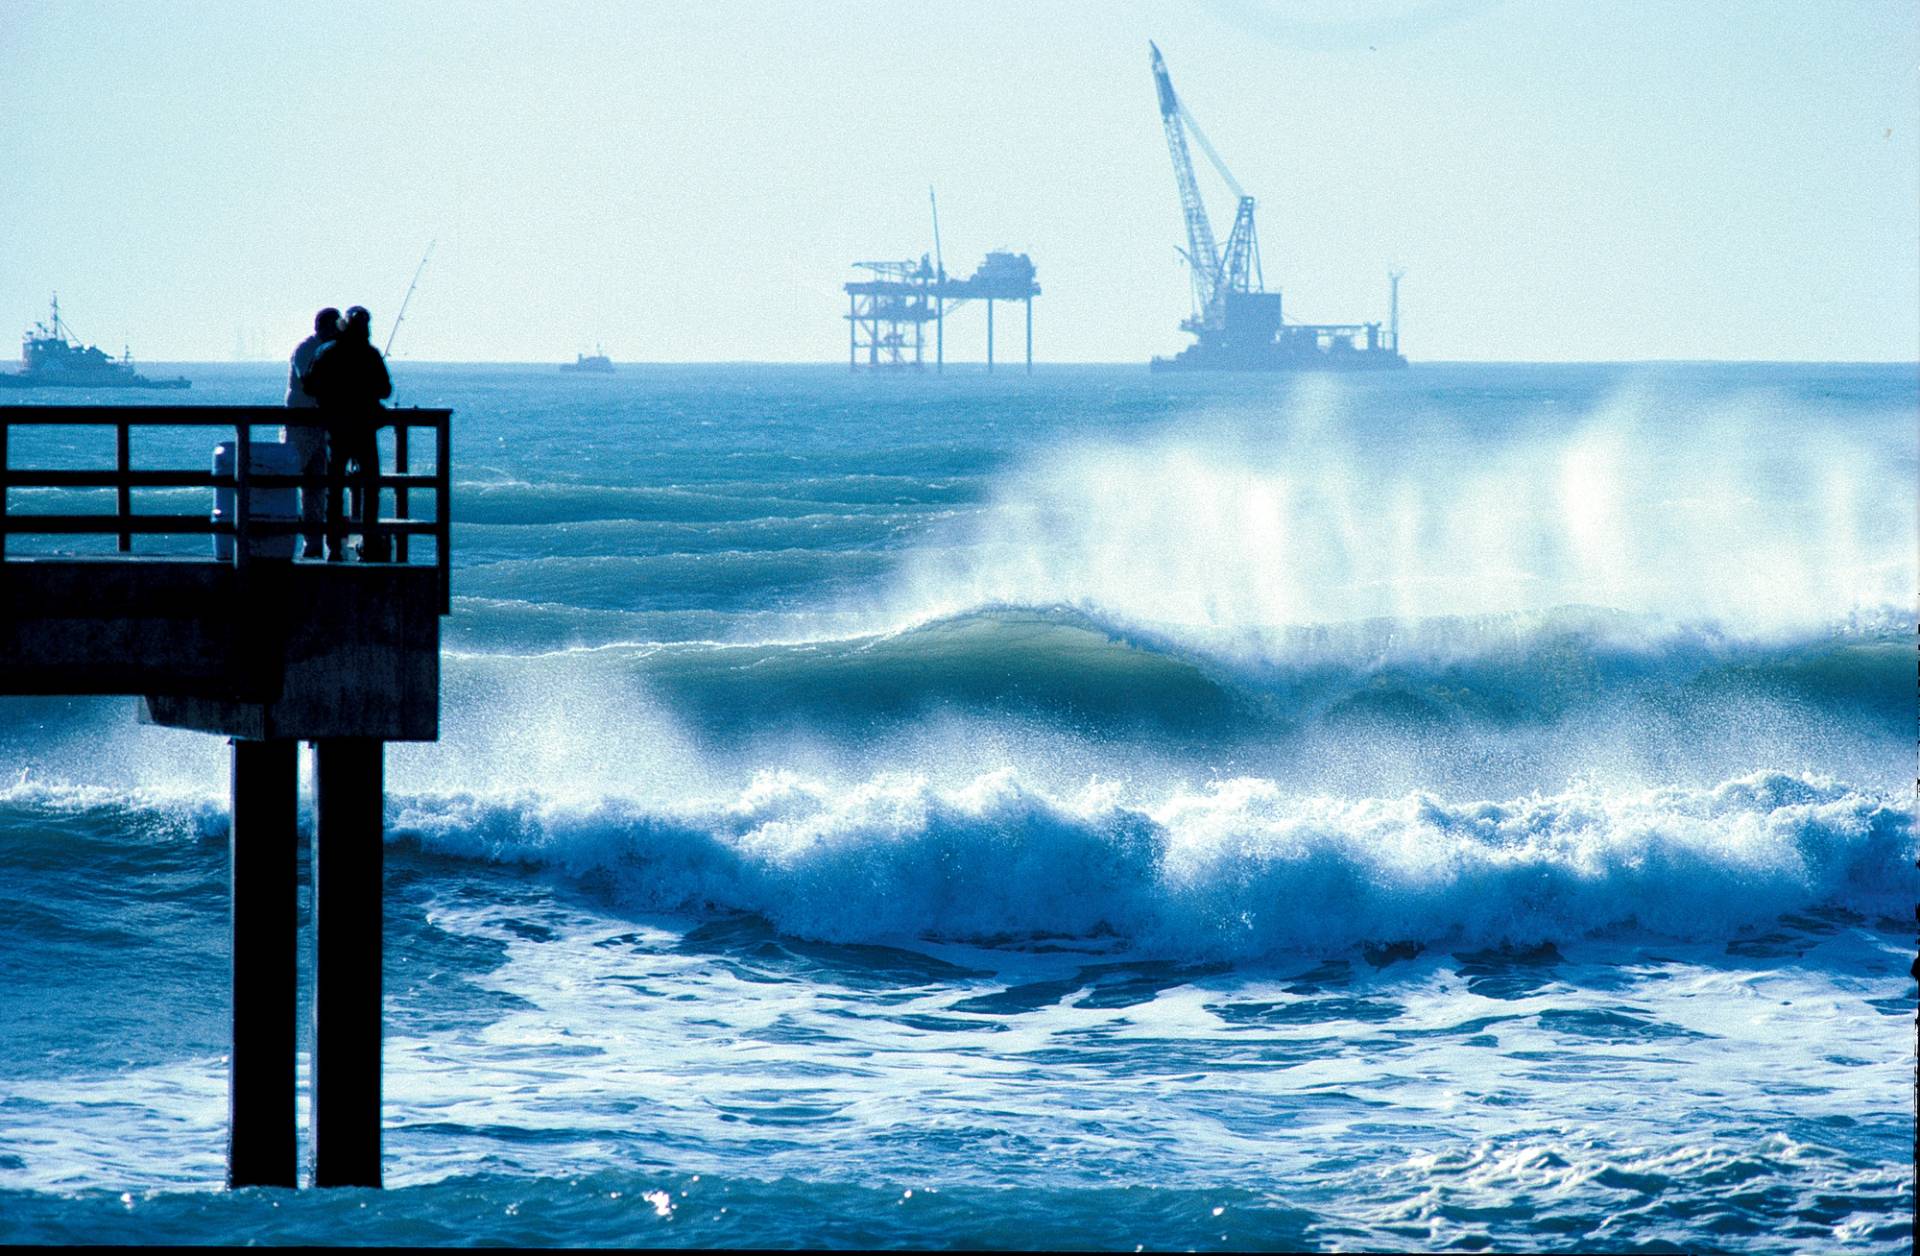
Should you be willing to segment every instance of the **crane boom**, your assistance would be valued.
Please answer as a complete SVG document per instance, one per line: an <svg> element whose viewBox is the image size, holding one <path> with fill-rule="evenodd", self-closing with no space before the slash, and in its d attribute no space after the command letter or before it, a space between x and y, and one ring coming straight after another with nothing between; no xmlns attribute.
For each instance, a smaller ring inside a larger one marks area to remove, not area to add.
<svg viewBox="0 0 1920 1256"><path fill-rule="evenodd" d="M1182 116L1185 111L1173 89L1160 49L1150 41L1152 70L1155 80L1161 114L1178 186L1188 239L1187 256L1198 318L1205 319L1213 309L1220 276L1220 256L1198 187L1186 139Z"/></svg>
<svg viewBox="0 0 1920 1256"><path fill-rule="evenodd" d="M1181 101L1178 105L1180 115L1185 126L1237 201L1247 195L1212 145L1190 109Z"/></svg>

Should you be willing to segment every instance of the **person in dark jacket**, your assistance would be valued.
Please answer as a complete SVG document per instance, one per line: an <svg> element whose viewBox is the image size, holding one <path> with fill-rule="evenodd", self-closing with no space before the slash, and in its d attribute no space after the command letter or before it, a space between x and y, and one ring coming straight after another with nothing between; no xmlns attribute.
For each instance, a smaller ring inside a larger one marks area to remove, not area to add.
<svg viewBox="0 0 1920 1256"><path fill-rule="evenodd" d="M320 422L289 422L284 427L284 439L293 447L302 474L307 480L300 491L305 557L316 558L322 555L322 535L325 489L321 481L326 469L326 429ZM319 348L337 336L340 311L328 306L315 314L313 334L301 341L291 355L285 403L291 409L316 410L320 403L305 392L305 377Z"/></svg>
<svg viewBox="0 0 1920 1256"><path fill-rule="evenodd" d="M303 381L306 393L317 401L326 418L329 436L327 534L329 561L343 561L349 517L342 512L343 488L351 486L352 518L360 523L362 561L387 561L387 539L376 532L379 513L377 433L382 409L379 403L392 393L390 378L380 353L370 343L370 313L363 307L353 306L342 317L338 336L317 351Z"/></svg>

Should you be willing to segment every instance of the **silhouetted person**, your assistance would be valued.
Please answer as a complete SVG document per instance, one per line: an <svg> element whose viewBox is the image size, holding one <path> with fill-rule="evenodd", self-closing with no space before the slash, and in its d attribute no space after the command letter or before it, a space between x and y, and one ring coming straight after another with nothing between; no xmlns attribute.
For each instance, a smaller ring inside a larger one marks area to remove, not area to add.
<svg viewBox="0 0 1920 1256"><path fill-rule="evenodd" d="M325 411L329 439L327 532L329 561L344 561L348 518L341 510L345 477L351 475L352 518L360 523L362 561L387 561L387 542L376 530L379 514L377 433L382 412L379 402L392 394L391 381L380 353L370 343L370 314L364 307L353 306L342 317L338 337L319 348L305 377L305 390Z"/></svg>
<svg viewBox="0 0 1920 1256"><path fill-rule="evenodd" d="M289 423L285 427L286 441L294 449L300 474L307 478L301 489L301 518L304 540L304 557L315 558L321 556L325 495L323 478L326 468L327 434L323 423ZM336 337L341 312L328 306L317 313L314 320L314 332L300 343L291 355L285 404L291 408L317 408L320 403L305 390L305 379L318 348Z"/></svg>

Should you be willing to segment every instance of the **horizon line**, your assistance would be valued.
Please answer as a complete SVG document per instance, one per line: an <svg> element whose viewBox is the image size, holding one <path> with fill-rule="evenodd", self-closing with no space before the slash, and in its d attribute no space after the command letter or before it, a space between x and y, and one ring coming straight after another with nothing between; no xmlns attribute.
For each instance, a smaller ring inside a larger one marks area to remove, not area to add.
<svg viewBox="0 0 1920 1256"><path fill-rule="evenodd" d="M1459 358L1408 359L1408 369L1420 366L1643 366L1676 365L1881 366L1920 367L1920 358L1721 358L1651 357L1606 359L1543 359ZM830 360L730 359L614 359L615 367L648 367L740 366L753 367L847 367L843 361ZM388 364L432 366L501 366L551 368L572 364L560 359L448 359L388 357ZM147 358L142 364L180 366L246 366L285 365L284 357L230 358ZM1096 367L1139 368L1149 365L1145 359L1116 360L1057 360L1033 363L1035 369ZM1370 374L1379 372L1307 368L1299 370L1246 370L1184 371L1179 374L1226 375ZM946 362L946 370L963 373L1026 374L1025 363L998 364L990 373L984 361ZM864 365L847 373L874 374L939 374L931 365L916 372L909 368L872 368Z"/></svg>

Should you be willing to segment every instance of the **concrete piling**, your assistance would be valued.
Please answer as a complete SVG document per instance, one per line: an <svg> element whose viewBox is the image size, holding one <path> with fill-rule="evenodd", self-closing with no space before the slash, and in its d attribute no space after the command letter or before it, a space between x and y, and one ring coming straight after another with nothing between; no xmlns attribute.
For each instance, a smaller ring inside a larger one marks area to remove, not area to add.
<svg viewBox="0 0 1920 1256"><path fill-rule="evenodd" d="M380 1183L383 818L383 743L375 738L340 737L315 742L315 820L312 861L315 950L312 1079L313 1185L379 1187Z"/></svg>
<svg viewBox="0 0 1920 1256"><path fill-rule="evenodd" d="M228 1185L233 1186L297 1186L296 1085L297 951L297 743L289 739L235 740L231 742L231 790L230 867L232 972Z"/></svg>

